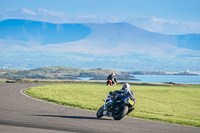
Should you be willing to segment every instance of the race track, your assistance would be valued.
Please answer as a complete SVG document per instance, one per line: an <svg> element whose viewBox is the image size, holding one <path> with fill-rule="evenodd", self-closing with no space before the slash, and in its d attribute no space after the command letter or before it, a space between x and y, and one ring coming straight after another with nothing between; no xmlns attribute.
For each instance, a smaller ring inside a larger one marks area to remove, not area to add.
<svg viewBox="0 0 200 133"><path fill-rule="evenodd" d="M34 133L38 132L45 133L79 132L92 133L104 132L115 133L113 132L120 133L200 133L200 128L166 123L140 119L134 118L130 118L126 117L119 121L116 121L111 118L105 117L101 119L96 119L96 112L69 107L59 105L51 104L33 99L26 96L20 93L20 90L35 86L37 86L40 84L28 84L6 83L0 83L0 133Z"/></svg>

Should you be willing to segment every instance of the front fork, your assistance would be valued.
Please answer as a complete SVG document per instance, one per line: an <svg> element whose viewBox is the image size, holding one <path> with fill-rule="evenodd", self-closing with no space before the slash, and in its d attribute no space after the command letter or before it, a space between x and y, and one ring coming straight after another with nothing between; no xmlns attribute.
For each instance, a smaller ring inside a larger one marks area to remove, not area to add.
<svg viewBox="0 0 200 133"><path fill-rule="evenodd" d="M103 111L103 115L106 116L112 117L113 113L116 114L119 112L120 112L122 106L118 106L114 107L118 109L112 111L108 111L105 106L105 105L104 103Z"/></svg>
<svg viewBox="0 0 200 133"><path fill-rule="evenodd" d="M105 116L112 117L112 112L104 111L103 112L104 117Z"/></svg>
<svg viewBox="0 0 200 133"><path fill-rule="evenodd" d="M107 110L105 106L105 105L104 103L103 112L103 116L113 117L112 116L112 112L108 111Z"/></svg>

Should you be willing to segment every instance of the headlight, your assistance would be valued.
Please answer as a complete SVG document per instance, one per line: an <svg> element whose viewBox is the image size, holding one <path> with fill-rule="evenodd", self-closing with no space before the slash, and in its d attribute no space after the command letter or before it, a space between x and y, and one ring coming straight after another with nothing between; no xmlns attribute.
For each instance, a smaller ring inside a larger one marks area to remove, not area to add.
<svg viewBox="0 0 200 133"><path fill-rule="evenodd" d="M128 104L129 103L129 99L128 98L124 100L124 103Z"/></svg>

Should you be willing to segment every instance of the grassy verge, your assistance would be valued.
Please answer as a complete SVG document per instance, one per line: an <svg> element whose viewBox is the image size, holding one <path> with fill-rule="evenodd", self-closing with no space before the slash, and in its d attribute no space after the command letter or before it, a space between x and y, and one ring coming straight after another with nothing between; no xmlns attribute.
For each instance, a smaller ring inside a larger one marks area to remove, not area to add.
<svg viewBox="0 0 200 133"><path fill-rule="evenodd" d="M0 77L0 83L6 83L7 79L1 79Z"/></svg>
<svg viewBox="0 0 200 133"><path fill-rule="evenodd" d="M144 86L132 85L131 88L135 93L136 97L136 101L135 110L128 115L131 117L135 117L140 118L160 121L185 125L200 127L200 86L189 86L185 87L175 86ZM25 93L33 97L47 101L52 102L63 105L71 106L80 108L85 109L94 110L96 111L102 104L103 106L103 101L106 97L109 91L119 90L122 86L120 83L116 86L105 86L105 84L83 83L76 84L72 83L66 84L60 84L40 86L27 89Z"/></svg>

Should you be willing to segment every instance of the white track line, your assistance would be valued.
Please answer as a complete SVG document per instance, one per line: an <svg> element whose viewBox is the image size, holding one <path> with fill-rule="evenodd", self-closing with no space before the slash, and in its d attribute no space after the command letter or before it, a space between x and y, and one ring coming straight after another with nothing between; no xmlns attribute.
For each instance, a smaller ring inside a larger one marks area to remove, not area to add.
<svg viewBox="0 0 200 133"><path fill-rule="evenodd" d="M22 92L27 89L23 89L19 91L21 92L20 93L29 98L34 100L46 103L51 104L58 106L66 107L66 106L53 103L45 101L38 99L32 97L27 95L24 93Z"/></svg>
<svg viewBox="0 0 200 133"><path fill-rule="evenodd" d="M78 109L76 110L90 111L94 113L95 112L97 111L87 110L78 108L70 106L61 105L49 102L38 99L34 98L29 96L22 92L27 89L29 88L27 88L25 89L20 90L20 93L25 96L31 99L41 102L49 104L58 106L67 108L71 107L70 108ZM131 119L140 119L141 121L141 118L137 118L125 116ZM153 121L151 120L145 120L148 121Z"/></svg>
<svg viewBox="0 0 200 133"><path fill-rule="evenodd" d="M69 106L61 105L58 104L45 101L31 97L27 95L24 93L22 92L27 89L23 89L19 91L21 92L20 93L25 96L31 99L41 102L54 105L62 107L68 107L80 110L88 111L95 112L97 111L88 110L77 108Z"/></svg>

